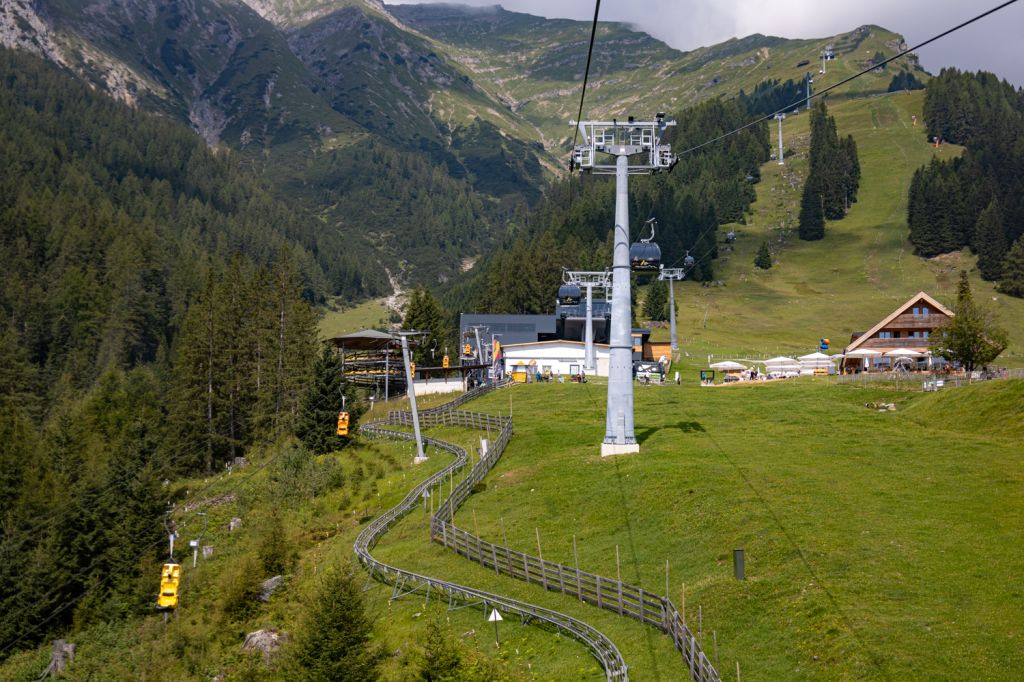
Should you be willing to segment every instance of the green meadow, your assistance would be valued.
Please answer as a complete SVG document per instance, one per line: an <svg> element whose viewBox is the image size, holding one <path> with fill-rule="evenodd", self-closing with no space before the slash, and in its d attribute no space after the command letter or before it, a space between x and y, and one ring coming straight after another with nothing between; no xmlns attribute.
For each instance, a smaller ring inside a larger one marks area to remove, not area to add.
<svg viewBox="0 0 1024 682"><path fill-rule="evenodd" d="M1024 381L1001 381L927 394L847 386L811 379L762 385L702 388L695 383L637 388L637 435L642 444L641 455L601 459L604 392L601 384L520 386L485 397L469 407L494 413L512 410L517 432L500 463L456 517L456 525L536 555L538 534L544 558L573 566L572 541L575 534L582 568L615 577L617 547L623 580L664 592L666 560L670 595L679 606L684 598L691 628L702 618L705 647L713 657L715 641L724 678L734 679L737 660L744 679L1010 679L1023 663L1024 595L1018 584L1024 561L1016 550L1024 534L1024 423L1021 416ZM620 647L636 680L679 680L683 667L667 638L633 622L488 571L428 541L426 516L412 515L378 546L378 555L403 566L465 582L578 615L608 634ZM539 678L564 680L579 663L579 646L566 644ZM740 583L732 575L732 549L745 549L748 579ZM865 408L865 402L896 402L895 413ZM452 437L470 445L476 435L455 432Z"/></svg>

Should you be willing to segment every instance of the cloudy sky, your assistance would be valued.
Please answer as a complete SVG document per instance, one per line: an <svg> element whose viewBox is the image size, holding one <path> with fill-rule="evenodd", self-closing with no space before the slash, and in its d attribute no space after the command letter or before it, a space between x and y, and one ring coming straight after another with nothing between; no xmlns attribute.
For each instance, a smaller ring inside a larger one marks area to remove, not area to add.
<svg viewBox="0 0 1024 682"><path fill-rule="evenodd" d="M793 38L825 37L851 30L863 24L877 24L903 34L911 46L999 4L1002 0L848 0L841 2L818 0L602 0L601 19L627 22L683 51L754 33L761 33ZM1018 2L921 50L919 54L923 66L934 74L944 66L956 66L963 69L991 71L1019 86L1024 85L1024 2ZM593 16L594 0L504 0L499 3L507 9L545 16L590 20ZM459 4L494 5L495 0L456 0ZM422 0L390 0L394 4L426 1Z"/></svg>

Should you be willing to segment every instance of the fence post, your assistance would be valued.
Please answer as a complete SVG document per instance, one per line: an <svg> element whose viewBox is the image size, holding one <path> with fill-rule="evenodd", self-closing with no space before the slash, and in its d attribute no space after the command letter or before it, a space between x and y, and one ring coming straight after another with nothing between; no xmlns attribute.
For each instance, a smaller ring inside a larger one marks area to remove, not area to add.
<svg viewBox="0 0 1024 682"><path fill-rule="evenodd" d="M545 590L549 589L548 588L546 577L545 563L543 557L539 533L539 528L535 527L535 531L538 551L538 557L540 564L542 583Z"/></svg>
<svg viewBox="0 0 1024 682"><path fill-rule="evenodd" d="M622 615L623 611L623 604L622 585L620 561L619 550L619 546L616 544L615 548L617 575L618 610L619 615Z"/></svg>
<svg viewBox="0 0 1024 682"><path fill-rule="evenodd" d="M581 581L576 535L573 533L573 547L575 563L577 590L580 601L584 601L583 589Z"/></svg>

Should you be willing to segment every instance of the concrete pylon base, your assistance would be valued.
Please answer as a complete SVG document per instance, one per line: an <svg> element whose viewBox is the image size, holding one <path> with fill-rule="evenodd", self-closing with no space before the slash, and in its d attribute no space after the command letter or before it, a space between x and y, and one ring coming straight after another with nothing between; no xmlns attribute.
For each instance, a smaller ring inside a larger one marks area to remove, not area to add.
<svg viewBox="0 0 1024 682"><path fill-rule="evenodd" d="M421 457L418 456L413 459L414 464L420 464L428 460L429 458L425 456Z"/></svg>
<svg viewBox="0 0 1024 682"><path fill-rule="evenodd" d="M638 443L628 444L606 443L602 443L601 448L601 456L603 457L627 454L638 454L640 451L640 446Z"/></svg>

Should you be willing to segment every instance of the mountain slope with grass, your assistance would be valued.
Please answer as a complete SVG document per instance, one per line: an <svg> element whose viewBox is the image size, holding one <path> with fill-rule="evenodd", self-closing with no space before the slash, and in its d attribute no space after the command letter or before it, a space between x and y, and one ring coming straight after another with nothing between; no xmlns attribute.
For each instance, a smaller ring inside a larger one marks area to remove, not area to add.
<svg viewBox="0 0 1024 682"><path fill-rule="evenodd" d="M856 141L862 170L860 193L844 220L827 222L824 240L802 243L796 234L801 189L807 173L808 118L805 113L784 120L785 166L771 160L762 166L756 201L743 224L724 225L720 231L736 230L736 243L721 246L717 269L721 286L705 286L691 281L676 285L680 336L683 350L696 356L811 353L820 337L829 338L837 350L849 343L851 332L864 332L921 289L949 305L954 299L959 268L969 270L976 299L994 307L1012 342L996 364L1024 366L1024 301L1001 294L976 271L976 258L966 250L926 260L914 255L907 227L907 193L914 171L935 157L949 158L960 154L960 148L949 144L937 149L927 141L922 115L922 91L827 101L841 135L852 134ZM769 245L774 265L765 271L754 266L755 255L764 241Z"/></svg>

